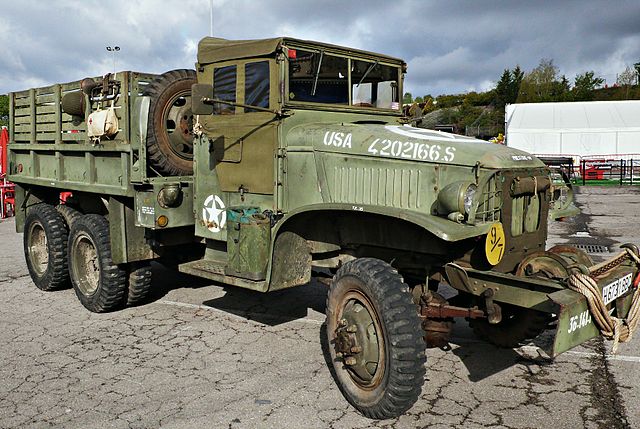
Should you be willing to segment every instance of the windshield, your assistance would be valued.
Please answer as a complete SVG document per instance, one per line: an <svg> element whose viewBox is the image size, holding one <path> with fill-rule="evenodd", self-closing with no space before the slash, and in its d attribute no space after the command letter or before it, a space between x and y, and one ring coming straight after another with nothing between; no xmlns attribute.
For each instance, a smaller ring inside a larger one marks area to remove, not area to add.
<svg viewBox="0 0 640 429"><path fill-rule="evenodd" d="M399 110L399 100L398 81L400 74L400 67L382 64L378 61L370 61L350 58L329 54L323 51L312 51L300 49L288 49L289 65L289 100L296 102L306 102L332 104L370 108Z"/></svg>

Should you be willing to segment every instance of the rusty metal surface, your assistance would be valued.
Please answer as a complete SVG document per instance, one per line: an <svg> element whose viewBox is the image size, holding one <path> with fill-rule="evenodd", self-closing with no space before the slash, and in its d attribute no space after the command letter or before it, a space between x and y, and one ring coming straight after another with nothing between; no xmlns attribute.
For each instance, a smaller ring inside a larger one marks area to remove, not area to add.
<svg viewBox="0 0 640 429"><path fill-rule="evenodd" d="M454 306L432 302L431 302L421 306L421 316L428 318L450 318L454 317L473 318L482 318L486 317L485 312L475 307L467 308Z"/></svg>

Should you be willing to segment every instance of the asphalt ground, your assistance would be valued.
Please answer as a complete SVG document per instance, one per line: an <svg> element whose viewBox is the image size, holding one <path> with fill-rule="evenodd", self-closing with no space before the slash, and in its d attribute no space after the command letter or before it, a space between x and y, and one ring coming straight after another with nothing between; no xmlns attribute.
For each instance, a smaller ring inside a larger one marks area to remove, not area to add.
<svg viewBox="0 0 640 429"><path fill-rule="evenodd" d="M621 345L616 356L607 354L611 344L597 338L548 362L533 344L516 350L501 350L477 340L462 319L455 324L450 351L427 350L427 373L421 398L405 415L393 420L375 421L364 418L348 405L333 381L326 363L327 348L323 329L326 287L318 283L266 295L219 285L170 271L158 265L154 267L155 292L147 304L108 314L94 314L84 310L72 290L41 292L30 282L22 252L22 236L14 232L14 220L0 221L0 427L5 428L199 428L526 428L640 428L640 337ZM638 216L640 191L630 188L582 188L577 199L584 213L569 221L551 223L549 245L560 243L600 244L614 252L622 242L640 243ZM610 254L592 255L602 259Z"/></svg>

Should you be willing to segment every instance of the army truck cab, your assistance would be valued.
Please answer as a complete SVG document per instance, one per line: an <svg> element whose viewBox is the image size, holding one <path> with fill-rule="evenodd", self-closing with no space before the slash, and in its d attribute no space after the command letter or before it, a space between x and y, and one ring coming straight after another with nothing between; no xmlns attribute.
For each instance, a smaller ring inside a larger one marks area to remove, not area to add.
<svg viewBox="0 0 640 429"><path fill-rule="evenodd" d="M237 41L205 37L199 44L196 70L176 70L159 75L127 72L10 94L10 179L16 183L17 230L24 233L25 256L34 284L45 291L72 285L83 305L91 311L108 311L142 302L152 286L150 260L176 265L181 272L261 292L307 285L315 274L328 285L326 330L334 376L346 399L367 417L384 418L400 415L418 399L424 379L425 347L447 347L453 317L467 317L477 335L502 347L514 347L550 328L556 330L547 350L552 357L600 334L628 339L640 316L638 249L631 245L610 262L595 266L584 252L565 246L545 250L551 190L548 168L536 158L521 151L460 136L407 126L400 109L405 62L396 58L338 46L289 38ZM442 282L458 292L450 301L437 292Z"/></svg>

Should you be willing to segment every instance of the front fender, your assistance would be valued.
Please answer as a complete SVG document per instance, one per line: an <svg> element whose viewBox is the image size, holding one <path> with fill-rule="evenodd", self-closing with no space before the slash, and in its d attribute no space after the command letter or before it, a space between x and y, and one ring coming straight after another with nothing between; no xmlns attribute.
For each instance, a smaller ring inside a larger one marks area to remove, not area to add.
<svg viewBox="0 0 640 429"><path fill-rule="evenodd" d="M410 222L423 228L437 237L445 241L454 242L487 234L492 224L488 223L473 225L469 225L452 221L448 219L433 215L410 210L387 207L360 205L354 204L334 203L324 204L326 203L319 204L309 205L289 212L285 216L278 224L275 231L274 237L278 235L278 230L288 223L289 220L302 213L326 211L345 211L369 213L392 217Z"/></svg>

